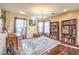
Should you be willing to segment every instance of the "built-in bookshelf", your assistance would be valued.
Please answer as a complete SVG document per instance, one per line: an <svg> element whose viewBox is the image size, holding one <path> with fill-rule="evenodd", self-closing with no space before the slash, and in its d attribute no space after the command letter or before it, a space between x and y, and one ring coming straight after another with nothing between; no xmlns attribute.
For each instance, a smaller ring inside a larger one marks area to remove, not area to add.
<svg viewBox="0 0 79 59"><path fill-rule="evenodd" d="M76 37L77 37L76 33L77 29L76 24L77 24L76 19L69 19L71 20L66 20L61 22L61 40L64 42L74 44L76 43Z"/></svg>
<svg viewBox="0 0 79 59"><path fill-rule="evenodd" d="M59 22L57 21L53 22L51 22L50 25L50 30L51 38L54 39L59 40Z"/></svg>

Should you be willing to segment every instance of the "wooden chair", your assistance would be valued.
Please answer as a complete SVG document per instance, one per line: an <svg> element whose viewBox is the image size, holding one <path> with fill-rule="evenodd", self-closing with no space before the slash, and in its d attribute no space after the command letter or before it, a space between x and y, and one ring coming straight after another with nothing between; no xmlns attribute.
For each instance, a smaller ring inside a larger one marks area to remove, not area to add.
<svg viewBox="0 0 79 59"><path fill-rule="evenodd" d="M7 50L9 48L12 43L13 45L13 54L17 54L16 53L18 50L18 46L17 37L12 33L8 35L10 36L7 38L6 46Z"/></svg>

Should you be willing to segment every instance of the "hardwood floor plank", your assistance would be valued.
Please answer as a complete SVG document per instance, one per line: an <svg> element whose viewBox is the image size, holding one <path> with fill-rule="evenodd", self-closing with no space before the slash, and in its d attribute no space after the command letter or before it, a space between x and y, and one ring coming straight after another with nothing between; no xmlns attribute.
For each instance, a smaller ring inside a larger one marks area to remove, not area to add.
<svg viewBox="0 0 79 59"><path fill-rule="evenodd" d="M52 49L50 51L48 54L49 55L79 55L79 49L77 49L69 47L59 44L59 45Z"/></svg>

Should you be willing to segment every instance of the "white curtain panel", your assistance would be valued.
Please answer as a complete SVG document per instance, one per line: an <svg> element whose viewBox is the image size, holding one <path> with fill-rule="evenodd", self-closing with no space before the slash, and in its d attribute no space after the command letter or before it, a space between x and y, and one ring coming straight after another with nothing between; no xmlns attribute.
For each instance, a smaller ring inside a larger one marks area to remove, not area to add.
<svg viewBox="0 0 79 59"><path fill-rule="evenodd" d="M2 32L3 22L0 18L0 32Z"/></svg>

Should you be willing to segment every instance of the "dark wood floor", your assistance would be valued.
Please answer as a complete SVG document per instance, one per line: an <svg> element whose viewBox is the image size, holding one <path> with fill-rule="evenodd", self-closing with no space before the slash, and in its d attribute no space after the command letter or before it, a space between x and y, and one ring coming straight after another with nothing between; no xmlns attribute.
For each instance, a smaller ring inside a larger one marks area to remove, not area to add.
<svg viewBox="0 0 79 59"><path fill-rule="evenodd" d="M48 55L79 55L79 49L77 49L69 47L59 44L59 45L49 51Z"/></svg>

